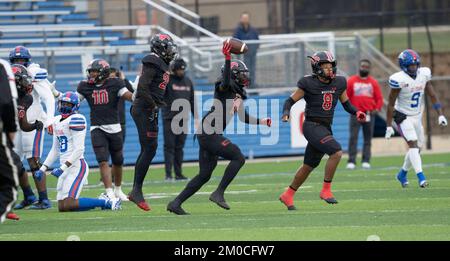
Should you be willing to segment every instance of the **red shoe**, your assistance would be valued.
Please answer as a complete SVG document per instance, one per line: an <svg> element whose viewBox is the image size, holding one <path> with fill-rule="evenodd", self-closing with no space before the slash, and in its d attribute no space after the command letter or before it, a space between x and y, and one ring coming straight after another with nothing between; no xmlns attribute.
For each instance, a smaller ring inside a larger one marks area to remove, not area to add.
<svg viewBox="0 0 450 261"><path fill-rule="evenodd" d="M334 197L331 191L329 190L322 190L320 194L320 198L327 202L329 204L337 204L338 202Z"/></svg>
<svg viewBox="0 0 450 261"><path fill-rule="evenodd" d="M132 202L133 202L141 209L145 211L150 211L151 209L150 207L145 200L138 202L130 195L128 195L128 199Z"/></svg>
<svg viewBox="0 0 450 261"><path fill-rule="evenodd" d="M280 201L286 206L288 210L296 210L296 206L295 208L293 201L293 197L288 196L286 193L283 193L279 198Z"/></svg>
<svg viewBox="0 0 450 261"><path fill-rule="evenodd" d="M12 212L9 212L6 216L7 219L16 220L16 221L20 219L20 217L16 214Z"/></svg>

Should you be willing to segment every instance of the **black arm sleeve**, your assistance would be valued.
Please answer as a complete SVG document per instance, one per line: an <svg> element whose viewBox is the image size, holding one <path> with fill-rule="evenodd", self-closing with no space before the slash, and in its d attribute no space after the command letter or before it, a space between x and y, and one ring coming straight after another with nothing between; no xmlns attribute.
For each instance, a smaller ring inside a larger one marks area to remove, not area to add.
<svg viewBox="0 0 450 261"><path fill-rule="evenodd" d="M231 61L229 60L225 60L224 70L223 75L223 81L222 85L223 89L228 89L230 85L230 81L231 73L230 69Z"/></svg>
<svg viewBox="0 0 450 261"><path fill-rule="evenodd" d="M283 115L288 115L290 114L290 110L291 108L295 103L295 101L291 98L293 97L289 97L285 102L283 108Z"/></svg>
<svg viewBox="0 0 450 261"><path fill-rule="evenodd" d="M260 123L260 119L254 117L248 114L248 113L244 108L244 106L240 106L238 113L239 119L239 120L247 124L251 124L256 125Z"/></svg>
<svg viewBox="0 0 450 261"><path fill-rule="evenodd" d="M152 97L150 93L150 86L156 74L156 69L151 65L153 64L144 64L143 67L142 75L139 79L138 87L137 88L137 98L142 98L147 106L148 106L152 109L156 107L156 104Z"/></svg>
<svg viewBox="0 0 450 261"><path fill-rule="evenodd" d="M124 80L125 84L125 86L129 92L130 91L132 94L134 91L134 90L130 82L126 77Z"/></svg>
<svg viewBox="0 0 450 261"><path fill-rule="evenodd" d="M342 103L343 107L349 114L356 115L357 111L355 107L351 104L349 100L345 101L347 102Z"/></svg>

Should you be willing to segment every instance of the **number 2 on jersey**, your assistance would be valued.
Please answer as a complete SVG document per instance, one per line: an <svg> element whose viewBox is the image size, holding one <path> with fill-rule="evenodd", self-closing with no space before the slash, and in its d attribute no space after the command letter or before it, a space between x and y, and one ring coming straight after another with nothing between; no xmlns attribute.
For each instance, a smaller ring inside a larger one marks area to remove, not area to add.
<svg viewBox="0 0 450 261"><path fill-rule="evenodd" d="M60 152L63 153L67 151L68 147L68 140L66 136L57 136L58 140L59 140L60 148Z"/></svg>
<svg viewBox="0 0 450 261"><path fill-rule="evenodd" d="M323 96L323 103L322 108L327 111L331 109L332 107L333 99L333 95L330 93L325 93Z"/></svg>
<svg viewBox="0 0 450 261"><path fill-rule="evenodd" d="M411 104L411 108L416 108L420 105L419 104L421 93L419 92L417 92L413 94L411 99L414 103Z"/></svg>

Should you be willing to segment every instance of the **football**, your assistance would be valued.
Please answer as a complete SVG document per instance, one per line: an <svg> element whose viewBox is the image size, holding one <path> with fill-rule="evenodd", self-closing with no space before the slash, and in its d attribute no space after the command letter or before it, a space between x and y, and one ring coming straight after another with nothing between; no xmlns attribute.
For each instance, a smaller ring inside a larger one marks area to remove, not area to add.
<svg viewBox="0 0 450 261"><path fill-rule="evenodd" d="M228 38L222 43L230 43L232 47L231 48L231 53L236 54L243 54L247 52L248 50L248 46L242 41L238 39L234 38Z"/></svg>

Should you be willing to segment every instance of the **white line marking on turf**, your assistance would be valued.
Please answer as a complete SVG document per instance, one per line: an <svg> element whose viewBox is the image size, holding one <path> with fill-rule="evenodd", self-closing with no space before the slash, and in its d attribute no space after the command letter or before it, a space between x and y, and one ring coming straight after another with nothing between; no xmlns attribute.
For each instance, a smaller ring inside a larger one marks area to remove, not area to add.
<svg viewBox="0 0 450 261"><path fill-rule="evenodd" d="M41 235L77 234L81 235L86 234L117 233L143 233L166 232L196 231L232 231L241 230L246 228L235 227L235 228L226 227L222 228L202 228L180 229L171 229L135 230L95 230L80 232L81 231L72 232L48 232L28 233L6 234L1 234L0 237L22 236ZM292 226L280 227L282 226L274 227L253 227L249 229L254 230L277 230L281 229L286 230L296 230L327 229L352 228L382 228L405 227L449 227L449 224L408 224L404 225L391 224L387 225L346 225L324 226Z"/></svg>

